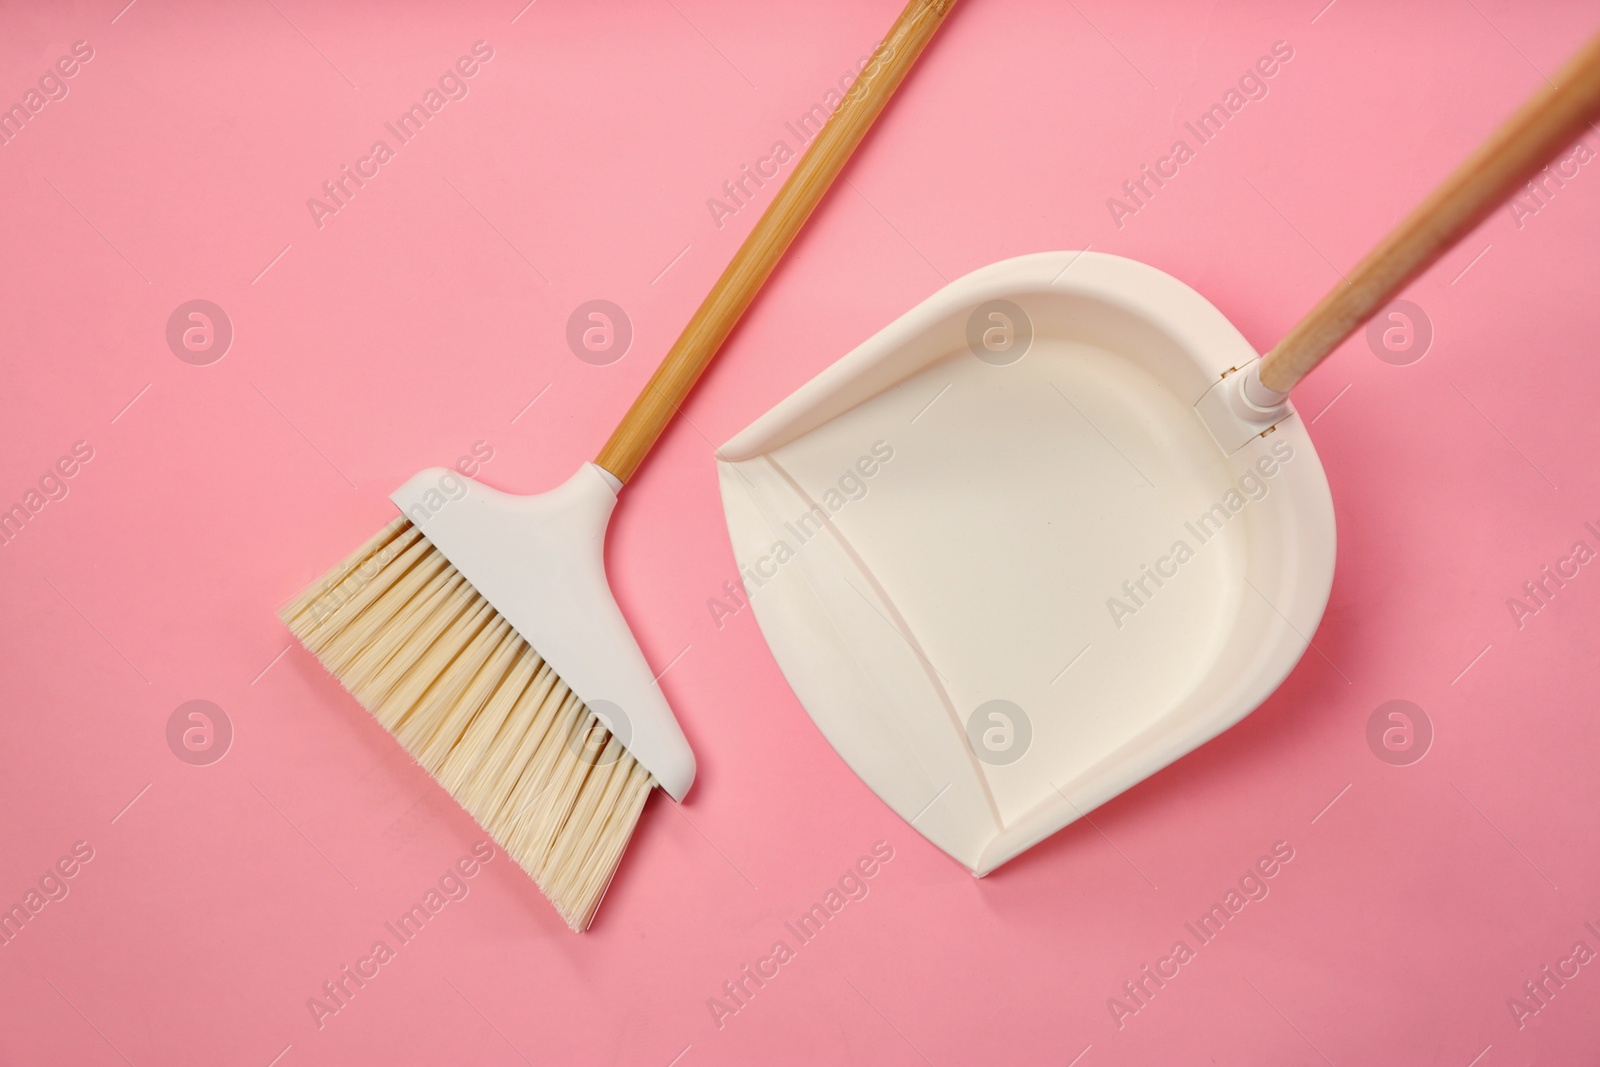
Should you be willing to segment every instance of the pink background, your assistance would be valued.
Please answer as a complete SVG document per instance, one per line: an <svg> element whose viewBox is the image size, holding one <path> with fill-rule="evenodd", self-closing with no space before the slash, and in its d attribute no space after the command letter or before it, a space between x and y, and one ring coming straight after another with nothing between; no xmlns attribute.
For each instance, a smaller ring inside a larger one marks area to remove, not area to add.
<svg viewBox="0 0 1600 1067"><path fill-rule="evenodd" d="M1587 166L1522 226L1502 210L1411 289L1436 330L1425 359L1392 367L1354 338L1297 393L1334 489L1340 535L1338 576L1316 646L1274 698L1237 728L980 883L908 829L835 758L786 687L747 611L716 627L706 603L733 574L710 449L946 280L1005 256L1087 246L1148 261L1199 289L1265 349L1594 27L1580 3L1166 2L1135 12L1105 0L961 3L624 500L608 547L615 588L701 762L686 806L654 798L593 931L578 938L503 856L319 1030L305 1004L483 835L287 635L273 610L388 519L387 491L414 471L493 445L483 479L503 489L543 490L591 456L755 220L749 208L716 228L705 201L769 145L887 30L898 0L756 5L718 0L373 5L116 1L8 9L0 39L0 102L16 101L78 39L95 55L0 153L5 226L0 508L13 505L80 439L95 455L1 552L0 906L16 903L78 840L95 856L0 954L0 1061L10 1064L674 1063L1567 1064L1600 1052L1600 965L1585 966L1520 1029L1506 1001L1600 924L1595 640L1600 570L1589 565L1519 630L1505 603L1600 520L1594 344L1600 168ZM1220 136L1119 230L1105 202L1280 39L1295 55ZM839 917L719 1030L706 1003L879 840L895 855ZM316 227L305 204L480 38L495 57L345 208ZM1279 840L1295 856L1236 920L1119 1030L1107 1004ZM636 330L628 355L604 368L576 360L563 339L572 309L596 297L621 304ZM216 702L234 725L231 751L209 767L181 763L165 741L168 716L191 698ZM167 349L167 316L195 297L219 303L236 331L225 359L193 367ZM1436 731L1424 760L1392 767L1368 749L1367 718L1391 698L1418 703Z"/></svg>

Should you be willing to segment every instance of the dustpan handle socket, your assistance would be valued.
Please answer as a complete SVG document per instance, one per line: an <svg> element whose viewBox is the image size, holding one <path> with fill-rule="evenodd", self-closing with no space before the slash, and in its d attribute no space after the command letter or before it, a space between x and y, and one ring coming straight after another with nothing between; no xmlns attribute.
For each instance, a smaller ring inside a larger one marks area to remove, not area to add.
<svg viewBox="0 0 1600 1067"><path fill-rule="evenodd" d="M1262 361L1258 360L1251 363L1241 376L1239 395L1246 409L1245 414L1256 417L1270 416L1281 412L1288 398L1287 394L1272 389L1263 384L1261 379Z"/></svg>

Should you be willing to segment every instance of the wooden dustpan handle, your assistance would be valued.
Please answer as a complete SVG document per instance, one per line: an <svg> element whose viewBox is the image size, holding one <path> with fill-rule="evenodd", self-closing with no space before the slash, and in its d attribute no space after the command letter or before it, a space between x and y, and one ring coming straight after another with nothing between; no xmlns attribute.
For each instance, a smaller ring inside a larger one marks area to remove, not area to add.
<svg viewBox="0 0 1600 1067"><path fill-rule="evenodd" d="M1600 117L1600 35L1596 35L1514 114L1357 265L1344 282L1336 285L1265 357L1260 366L1260 384L1280 394L1288 392L1327 355L1508 198Z"/></svg>
<svg viewBox="0 0 1600 1067"><path fill-rule="evenodd" d="M911 0L844 98L806 152L594 462L623 482L628 481L790 244L945 17L956 0Z"/></svg>

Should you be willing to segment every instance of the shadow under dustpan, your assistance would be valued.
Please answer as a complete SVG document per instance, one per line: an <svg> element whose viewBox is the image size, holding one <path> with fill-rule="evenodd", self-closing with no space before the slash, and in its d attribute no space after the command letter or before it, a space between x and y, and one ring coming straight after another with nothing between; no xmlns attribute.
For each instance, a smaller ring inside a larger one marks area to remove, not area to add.
<svg viewBox="0 0 1600 1067"><path fill-rule="evenodd" d="M1329 484L1302 422L1291 410L1266 416L1238 403L1235 374L1258 354L1218 310L1188 286L1149 266L1109 254L1060 252L1007 259L955 281L879 332L740 433L719 452L719 478L732 544L757 621L786 679L831 745L879 796L928 839L981 876L1233 725L1269 696L1303 654L1328 602L1336 550Z"/></svg>

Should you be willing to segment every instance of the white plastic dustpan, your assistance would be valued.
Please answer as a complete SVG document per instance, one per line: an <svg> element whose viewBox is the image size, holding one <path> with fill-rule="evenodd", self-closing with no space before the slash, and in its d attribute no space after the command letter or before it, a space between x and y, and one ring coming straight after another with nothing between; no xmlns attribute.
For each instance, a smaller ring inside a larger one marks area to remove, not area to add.
<svg viewBox="0 0 1600 1067"><path fill-rule="evenodd" d="M873 790L934 843L981 875L1237 722L1271 693L1303 653L1329 598L1334 562L1334 518L1326 476L1300 420L1284 410L1269 418L1230 402L1225 376L1257 360L1254 350L1224 316L1185 284L1138 262L1092 252L1035 254L989 266L945 287L799 390L721 449L720 482L735 554L758 622L786 678L830 743Z"/></svg>
<svg viewBox="0 0 1600 1067"><path fill-rule="evenodd" d="M808 383L720 450L719 477L735 555L758 622L784 674L826 738L877 794L937 845L981 875L1234 724L1268 696L1305 652L1329 598L1335 558L1334 514L1322 465L1286 394L1311 369L1600 117L1600 36L1595 37L1357 265L1262 359L1216 308L1175 278L1133 261L1097 253L1048 253L1004 261L951 283Z"/></svg>

